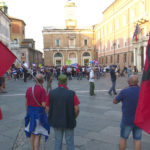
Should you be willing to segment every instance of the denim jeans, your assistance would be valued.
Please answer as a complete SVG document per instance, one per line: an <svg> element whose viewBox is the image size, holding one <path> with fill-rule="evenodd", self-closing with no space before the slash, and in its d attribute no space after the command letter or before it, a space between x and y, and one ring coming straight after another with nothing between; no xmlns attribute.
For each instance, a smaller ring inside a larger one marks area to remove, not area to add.
<svg viewBox="0 0 150 150"><path fill-rule="evenodd" d="M112 80L112 86L109 91L110 94L113 90L114 95L116 93L116 89L115 88L116 84L116 80Z"/></svg>
<svg viewBox="0 0 150 150"><path fill-rule="evenodd" d="M95 87L94 82L90 82L90 94L91 96L96 94L94 92Z"/></svg>
<svg viewBox="0 0 150 150"><path fill-rule="evenodd" d="M62 150L62 145L63 135L65 132L65 138L66 142L67 150L74 150L74 129L66 129L58 128L54 128L55 136L55 146L54 150Z"/></svg>
<svg viewBox="0 0 150 150"><path fill-rule="evenodd" d="M134 125L121 125L120 136L125 139L128 139L129 136L132 131L133 139L136 140L141 140L142 136L142 130L136 126Z"/></svg>

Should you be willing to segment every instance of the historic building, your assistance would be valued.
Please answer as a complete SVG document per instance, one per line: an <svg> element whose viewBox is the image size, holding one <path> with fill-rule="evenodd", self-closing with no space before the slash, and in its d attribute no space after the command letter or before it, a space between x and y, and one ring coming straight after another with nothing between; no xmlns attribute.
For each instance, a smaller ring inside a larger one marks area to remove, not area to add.
<svg viewBox="0 0 150 150"><path fill-rule="evenodd" d="M80 65L88 65L90 61L94 58L94 40L93 42L94 37L93 26L89 27L84 27L82 28L77 26L76 12L76 8L77 8L74 2L70 1L68 1L65 6L65 27L51 27L53 26L48 27L44 27L42 33L43 33L44 49L44 61L45 65L50 66L56 65L58 66L62 66L68 64L72 64L77 63Z"/></svg>
<svg viewBox="0 0 150 150"><path fill-rule="evenodd" d="M10 21L8 17L5 13L7 11L7 7L4 2L0 2L0 40L8 47L9 47L10 39Z"/></svg>
<svg viewBox="0 0 150 150"><path fill-rule="evenodd" d="M35 41L32 39L24 39L21 44L20 50L21 54L21 62L26 62L28 66L32 66L32 64L36 64L38 66L40 64L42 64L42 57L43 53L37 50L35 50Z"/></svg>
<svg viewBox="0 0 150 150"><path fill-rule="evenodd" d="M26 25L24 21L20 19L12 17L9 16L10 22L10 37L11 39L10 44L10 48L12 51L20 61L21 59L21 54L22 56L20 49L22 41L25 39L25 25Z"/></svg>
<svg viewBox="0 0 150 150"><path fill-rule="evenodd" d="M12 42L16 41L14 42L18 41L19 43L20 45L21 43L23 40L24 38L25 40L25 27L26 25L24 21L20 19L12 17L9 16L10 22L11 20L10 29L10 34L11 40Z"/></svg>
<svg viewBox="0 0 150 150"><path fill-rule="evenodd" d="M137 66L139 71L141 71L144 65L145 55L146 48L148 39L148 35L150 31L150 1L148 0L115 0L108 8L104 10L103 15L104 13L104 17L103 20L94 27L95 35L95 39L96 51L98 54L98 58L101 64L105 65L116 64L120 65L121 69L122 67L131 65L132 66ZM137 24L139 25L140 29L140 33L137 40L133 40L133 35Z"/></svg>
<svg viewBox="0 0 150 150"><path fill-rule="evenodd" d="M27 66L32 66L32 64L34 64L38 65L43 63L43 53L35 49L35 41L32 39L26 39L25 36L25 27L26 25L24 21L20 19L8 16L8 8L4 2L0 2L0 40L2 40L4 44L6 44L10 49L16 56L18 60L15 62L16 66L20 66L21 64L19 63L25 62L29 65Z"/></svg>

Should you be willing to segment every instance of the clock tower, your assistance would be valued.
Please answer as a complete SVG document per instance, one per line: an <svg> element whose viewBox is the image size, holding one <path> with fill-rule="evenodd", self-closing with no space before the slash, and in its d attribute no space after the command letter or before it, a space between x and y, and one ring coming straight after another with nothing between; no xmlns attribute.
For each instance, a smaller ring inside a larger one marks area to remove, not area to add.
<svg viewBox="0 0 150 150"><path fill-rule="evenodd" d="M65 8L65 20L66 28L69 29L75 29L77 27L76 12L76 8L77 8L75 4L72 0L68 0L66 3Z"/></svg>

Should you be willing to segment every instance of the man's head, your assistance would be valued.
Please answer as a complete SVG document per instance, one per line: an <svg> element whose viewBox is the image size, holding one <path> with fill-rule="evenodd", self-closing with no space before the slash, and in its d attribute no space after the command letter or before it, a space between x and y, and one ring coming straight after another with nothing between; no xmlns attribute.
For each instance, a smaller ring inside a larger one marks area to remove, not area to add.
<svg viewBox="0 0 150 150"><path fill-rule="evenodd" d="M44 80L43 75L41 74L37 74L36 77L37 82L36 80L37 83L43 84Z"/></svg>
<svg viewBox="0 0 150 150"><path fill-rule="evenodd" d="M67 82L67 76L62 74L58 77L58 84L65 84L66 86Z"/></svg>
<svg viewBox="0 0 150 150"><path fill-rule="evenodd" d="M131 86L137 86L139 81L138 78L138 76L136 75L132 75L129 77L128 84Z"/></svg>

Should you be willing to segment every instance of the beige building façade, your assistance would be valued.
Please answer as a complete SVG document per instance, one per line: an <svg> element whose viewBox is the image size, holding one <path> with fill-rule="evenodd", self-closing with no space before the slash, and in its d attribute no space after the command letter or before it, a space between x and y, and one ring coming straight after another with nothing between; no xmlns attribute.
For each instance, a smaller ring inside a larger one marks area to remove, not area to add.
<svg viewBox="0 0 150 150"><path fill-rule="evenodd" d="M68 1L65 6L65 27L44 27L42 33L43 31L44 51L44 62L46 66L61 66L65 65L69 63L70 64L78 63L80 65L88 65L90 61L94 58L94 40L93 42L94 36L93 27L86 27L82 28L77 26L76 13L76 6L74 2L70 1Z"/></svg>
<svg viewBox="0 0 150 150"><path fill-rule="evenodd" d="M103 15L103 20L97 24L89 28L85 28L79 29L77 26L77 21L75 15L76 7L74 2L68 1L65 6L66 17L65 18L66 24L66 28L48 27L43 28L44 50L44 55L45 65L65 65L67 60L78 63L82 65L88 64L89 60L98 59L101 65L107 66L111 64L115 64L120 66L122 68L125 66L137 66L138 70L141 71L143 67L146 56L146 48L148 40L148 36L150 31L150 0L114 0L114 2L104 10ZM139 35L137 40L133 39L133 35L137 24L139 25L141 31Z"/></svg>
<svg viewBox="0 0 150 150"><path fill-rule="evenodd" d="M98 24L95 27L95 39L96 51L98 54L98 58L101 64L105 65L114 64L120 65L121 69L122 67L131 65L132 66L137 66L138 70L141 71L144 65L145 58L146 52L146 48L148 39L148 35L150 31L150 1L148 0L116 0L103 12L104 16L103 20ZM141 31L138 37L137 41L133 39L133 35L137 24L139 25Z"/></svg>

